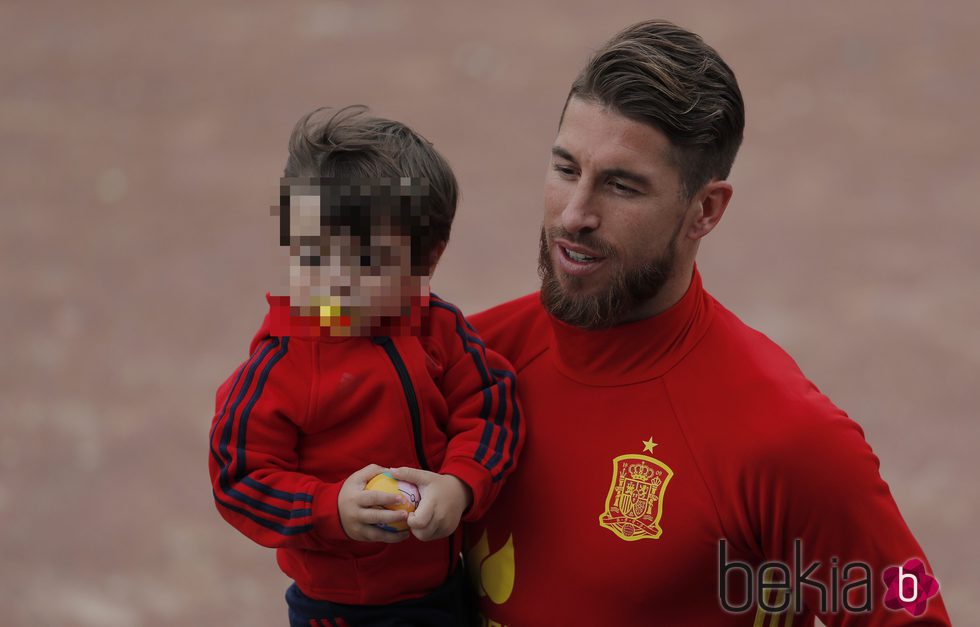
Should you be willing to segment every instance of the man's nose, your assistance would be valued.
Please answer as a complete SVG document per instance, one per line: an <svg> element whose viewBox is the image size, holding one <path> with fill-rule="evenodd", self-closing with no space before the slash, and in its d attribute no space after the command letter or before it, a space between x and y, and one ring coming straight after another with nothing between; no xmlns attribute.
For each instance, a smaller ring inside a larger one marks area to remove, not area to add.
<svg viewBox="0 0 980 627"><path fill-rule="evenodd" d="M569 233L577 233L583 231L591 231L597 229L600 223L600 216L596 208L596 204L587 182L580 179L561 214L562 225Z"/></svg>

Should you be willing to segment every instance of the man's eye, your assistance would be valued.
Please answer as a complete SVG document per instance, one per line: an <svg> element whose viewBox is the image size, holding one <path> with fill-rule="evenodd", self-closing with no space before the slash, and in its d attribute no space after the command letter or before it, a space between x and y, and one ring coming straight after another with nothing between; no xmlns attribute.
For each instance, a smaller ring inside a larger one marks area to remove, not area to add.
<svg viewBox="0 0 980 627"><path fill-rule="evenodd" d="M636 190L627 186L617 182L613 182L613 186L616 191L622 195L630 196L638 193Z"/></svg>
<svg viewBox="0 0 980 627"><path fill-rule="evenodd" d="M572 167L556 164L552 167L558 172L564 176L574 176L575 172Z"/></svg>

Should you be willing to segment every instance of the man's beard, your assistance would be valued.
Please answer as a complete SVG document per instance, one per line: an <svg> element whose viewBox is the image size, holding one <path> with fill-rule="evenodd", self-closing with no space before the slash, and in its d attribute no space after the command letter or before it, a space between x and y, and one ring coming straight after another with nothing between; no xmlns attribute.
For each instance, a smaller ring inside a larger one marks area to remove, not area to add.
<svg viewBox="0 0 980 627"><path fill-rule="evenodd" d="M555 272L548 242L560 238L582 245L605 257L608 264L618 262L616 252L592 234L572 234L559 226L546 231L542 226L540 241L538 272L542 282L540 295L543 306L556 318L568 324L588 329L608 328L624 321L633 312L645 303L657 296L673 273L677 255L676 245L681 229L676 229L662 255L637 268L627 268L620 264L609 283L594 294L578 294L574 291L582 288L582 278L568 275L564 277L570 288L566 291Z"/></svg>

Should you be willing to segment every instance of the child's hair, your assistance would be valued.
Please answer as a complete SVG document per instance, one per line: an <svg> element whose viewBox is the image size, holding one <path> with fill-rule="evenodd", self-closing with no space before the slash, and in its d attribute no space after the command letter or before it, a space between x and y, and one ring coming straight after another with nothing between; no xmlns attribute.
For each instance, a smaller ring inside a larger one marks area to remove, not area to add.
<svg viewBox="0 0 980 627"><path fill-rule="evenodd" d="M368 238L372 227L386 222L411 238L413 268L427 274L432 252L440 243L448 241L458 199L458 184L448 163L426 139L402 123L368 115L365 105L353 105L339 109L328 117L320 115L327 108L319 108L303 116L294 127L289 140L289 153L280 190L280 241L284 246L290 243L289 183L319 188L321 196L321 225L330 227L349 226L352 235Z"/></svg>

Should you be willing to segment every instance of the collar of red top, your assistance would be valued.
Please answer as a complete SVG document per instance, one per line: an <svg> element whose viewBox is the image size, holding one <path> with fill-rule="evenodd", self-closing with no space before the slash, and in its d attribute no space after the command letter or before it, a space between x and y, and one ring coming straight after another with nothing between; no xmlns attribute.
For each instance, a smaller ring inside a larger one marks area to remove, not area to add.
<svg viewBox="0 0 980 627"><path fill-rule="evenodd" d="M684 296L675 304L660 314L641 320L598 330L587 330L569 325L549 316L553 332L550 351L557 369L564 375L578 382L595 386L619 386L642 382L661 376L680 361L701 338L710 324L712 304L711 298L703 289L699 272L695 266L690 286Z"/></svg>
<svg viewBox="0 0 980 627"><path fill-rule="evenodd" d="M363 336L339 337L331 336L329 328L321 325L319 316L300 316L292 314L289 296L274 296L267 292L266 297L269 304L269 313L267 318L268 332L271 337L297 337L315 339L325 342L341 342ZM385 318L378 327L372 329L369 336L419 336L427 332L428 298L418 300L411 308L411 317Z"/></svg>

